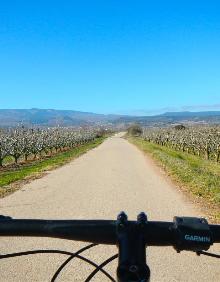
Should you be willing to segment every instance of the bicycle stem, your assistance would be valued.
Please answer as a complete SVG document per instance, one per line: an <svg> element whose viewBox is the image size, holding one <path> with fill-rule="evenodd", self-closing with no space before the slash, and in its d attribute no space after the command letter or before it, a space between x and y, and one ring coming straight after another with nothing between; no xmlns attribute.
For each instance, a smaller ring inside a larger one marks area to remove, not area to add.
<svg viewBox="0 0 220 282"><path fill-rule="evenodd" d="M150 270L146 262L146 246L144 234L144 227L147 221L147 216L142 212L138 217L136 224L129 224L126 214L122 211L117 218L117 233L119 254L119 258L117 272L117 282L150 282Z"/></svg>

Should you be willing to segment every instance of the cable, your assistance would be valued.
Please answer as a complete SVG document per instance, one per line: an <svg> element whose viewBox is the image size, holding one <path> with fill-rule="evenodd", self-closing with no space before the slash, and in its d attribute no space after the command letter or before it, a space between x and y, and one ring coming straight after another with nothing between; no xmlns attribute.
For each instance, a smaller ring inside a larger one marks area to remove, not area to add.
<svg viewBox="0 0 220 282"><path fill-rule="evenodd" d="M78 255L88 249L93 247L97 245L98 244L91 244L89 245L84 247L78 251L74 254L70 256L67 260L65 260L57 270L53 276L51 280L51 282L54 282L55 280L67 264L72 260Z"/></svg>
<svg viewBox="0 0 220 282"><path fill-rule="evenodd" d="M118 257L118 254L115 255L111 257L106 260L101 264L89 275L85 281L86 282L92 281L90 280L100 271L102 271L102 268L109 263ZM113 281L116 281L113 279L112 277Z"/></svg>
<svg viewBox="0 0 220 282"><path fill-rule="evenodd" d="M220 255L207 252L201 251L195 253L199 256L200 255L204 255L216 258L220 258Z"/></svg>
<svg viewBox="0 0 220 282"><path fill-rule="evenodd" d="M9 258L22 256L35 254L48 253L57 253L59 254L70 255L70 256L74 254L75 253L65 251L57 250L34 250L32 251L20 252L8 254L2 255L0 255L0 259L4 259Z"/></svg>
<svg viewBox="0 0 220 282"><path fill-rule="evenodd" d="M62 254L72 256L74 256L88 263L96 268L97 268L100 266L98 265L92 261L80 255L74 255L76 254L71 252L59 250L34 250L32 251L20 252L8 254L2 255L0 255L0 259L4 259L16 257L28 255L39 254L46 254L44 253L53 254ZM113 279L105 270L101 269L100 270L100 271L113 281L115 281L111 279Z"/></svg>
<svg viewBox="0 0 220 282"><path fill-rule="evenodd" d="M60 273L68 263L76 257L77 257L77 255L81 253L90 248L97 246L99 244L91 244L83 248L78 251L73 255L68 258L68 259L64 261L55 273L52 279L51 278L51 282L54 282L56 278L57 278ZM111 275L104 270L102 271L112 282L116 281L111 277ZM97 265L93 265L97 268L99 266Z"/></svg>

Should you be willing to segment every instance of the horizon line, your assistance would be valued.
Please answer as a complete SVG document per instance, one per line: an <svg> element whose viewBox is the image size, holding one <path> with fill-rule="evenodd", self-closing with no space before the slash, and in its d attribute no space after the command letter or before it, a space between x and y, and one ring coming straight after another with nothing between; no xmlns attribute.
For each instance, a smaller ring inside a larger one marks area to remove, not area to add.
<svg viewBox="0 0 220 282"><path fill-rule="evenodd" d="M211 112L220 112L220 108L218 109L212 109L196 110L191 109L193 110L169 109L165 110L160 109L156 110L137 110L125 111L128 113L122 113L118 112L114 113L102 113L98 112L69 109L49 108L43 108L33 107L31 108L0 108L0 110L40 110L59 111L71 111L80 113L84 113L98 115L102 115L109 116L107 115L120 116L130 116L137 117L152 116L156 116L165 114L170 113L192 113ZM211 106L207 106L210 107L211 109ZM139 114L136 113L140 112L139 113ZM146 112L146 114L143 113ZM133 115L132 113L133 111ZM142 115L141 113L142 111Z"/></svg>

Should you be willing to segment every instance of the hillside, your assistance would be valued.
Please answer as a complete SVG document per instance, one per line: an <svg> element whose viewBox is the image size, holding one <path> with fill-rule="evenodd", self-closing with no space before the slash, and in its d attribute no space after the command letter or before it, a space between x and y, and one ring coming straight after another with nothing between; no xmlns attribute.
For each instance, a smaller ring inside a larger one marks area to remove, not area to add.
<svg viewBox="0 0 220 282"><path fill-rule="evenodd" d="M76 111L68 110L41 109L0 109L0 126L16 126L19 124L23 124L27 126L29 125L50 126L58 126L56 125L64 126L87 125L100 123L105 123L114 119L118 118L118 116L97 114L93 113Z"/></svg>
<svg viewBox="0 0 220 282"><path fill-rule="evenodd" d="M0 109L0 126L3 127L12 126L16 126L20 124L27 126L37 125L38 126L75 126L105 124L111 124L115 125L122 124L139 123L144 126L163 126L168 124L183 123L194 123L209 124L220 123L220 111L194 112L168 112L160 115L150 116L138 116L108 115L68 110L40 109Z"/></svg>
<svg viewBox="0 0 220 282"><path fill-rule="evenodd" d="M215 123L219 124L220 122L220 111L209 111L205 112L168 112L160 115L150 116L128 116L120 117L117 121L117 122L126 123L138 123L144 126L165 126L171 124L181 123L190 124L215 124Z"/></svg>

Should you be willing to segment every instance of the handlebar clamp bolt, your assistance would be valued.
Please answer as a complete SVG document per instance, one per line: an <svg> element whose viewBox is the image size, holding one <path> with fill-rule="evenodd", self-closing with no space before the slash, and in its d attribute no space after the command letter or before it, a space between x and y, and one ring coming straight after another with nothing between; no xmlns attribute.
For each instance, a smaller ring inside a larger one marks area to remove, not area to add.
<svg viewBox="0 0 220 282"><path fill-rule="evenodd" d="M129 271L133 273L136 273L138 270L138 266L136 265L132 265L129 267Z"/></svg>
<svg viewBox="0 0 220 282"><path fill-rule="evenodd" d="M128 218L124 211L122 211L122 213L121 211L117 217L118 227L120 228L124 228L128 219Z"/></svg>
<svg viewBox="0 0 220 282"><path fill-rule="evenodd" d="M121 212L120 212L117 218L118 221L123 224L124 223L126 222L128 218L125 212L123 211Z"/></svg>
<svg viewBox="0 0 220 282"><path fill-rule="evenodd" d="M142 212L137 216L137 220L138 224L143 225L147 223L147 215L143 212Z"/></svg>

